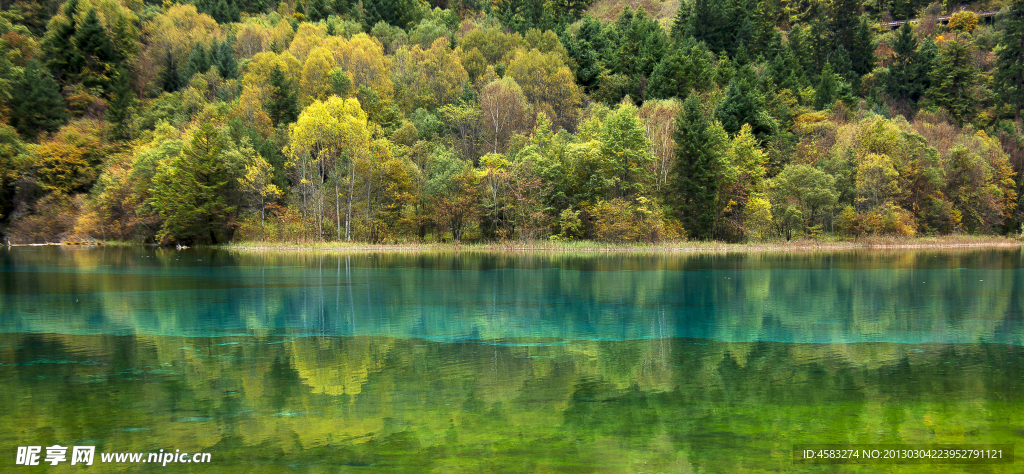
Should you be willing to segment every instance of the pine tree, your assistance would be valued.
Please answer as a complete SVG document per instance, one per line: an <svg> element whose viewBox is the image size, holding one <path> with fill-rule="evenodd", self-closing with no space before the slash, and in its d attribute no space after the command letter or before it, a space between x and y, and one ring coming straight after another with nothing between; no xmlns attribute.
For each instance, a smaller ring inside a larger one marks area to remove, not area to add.
<svg viewBox="0 0 1024 474"><path fill-rule="evenodd" d="M177 242L203 242L216 243L226 240L228 229L226 223L237 208L228 204L229 190L231 182L223 162L222 152L223 144L218 132L208 123L204 123L178 157L162 164L153 180L153 196L149 202L164 222L157 238Z"/></svg>
<svg viewBox="0 0 1024 474"><path fill-rule="evenodd" d="M194 74L205 74L211 66L210 58L207 54L206 49L201 43L196 43L190 52L183 77L184 83L188 83Z"/></svg>
<svg viewBox="0 0 1024 474"><path fill-rule="evenodd" d="M137 103L137 98L135 93L131 89L129 73L124 68L119 68L113 80L110 100L106 118L113 126L114 135L118 138L129 138L130 126L130 118Z"/></svg>
<svg viewBox="0 0 1024 474"><path fill-rule="evenodd" d="M778 131L778 123L766 110L763 92L759 88L757 79L750 65L742 67L730 83L726 96L719 104L716 110L716 117L721 123L725 131L732 135L738 133L744 124L749 124L758 139L765 140Z"/></svg>
<svg viewBox="0 0 1024 474"><path fill-rule="evenodd" d="M275 66L270 75L270 81L271 91L269 101L267 105L267 111L271 120L275 125L294 122L298 116L298 112L297 93L293 89L291 80L286 77L284 73L280 68Z"/></svg>
<svg viewBox="0 0 1024 474"><path fill-rule="evenodd" d="M998 85L998 92L1001 99L1005 104L1009 105L1014 112L1015 120L1020 124L1022 120L1021 112L1024 107L1024 0L1015 0L1011 6L1010 11L1004 14L1004 28L997 63L997 69L994 82Z"/></svg>
<svg viewBox="0 0 1024 474"><path fill-rule="evenodd" d="M104 27L99 21L96 9L90 8L87 13L85 19L77 27L74 39L75 46L83 59L82 71L79 79L88 87L100 87L107 89L110 80L106 75L107 70L112 68L121 61L117 55Z"/></svg>
<svg viewBox="0 0 1024 474"><path fill-rule="evenodd" d="M855 33L853 42L850 46L849 53L852 66L852 70L856 73L858 77L868 73L874 68L874 50L871 32L866 18L862 17Z"/></svg>
<svg viewBox="0 0 1024 474"><path fill-rule="evenodd" d="M887 74L884 80L884 90L893 98L913 102L917 100L923 91L923 85L920 81L920 72L921 66L917 51L918 45L909 23L904 23L899 30L898 36L893 48L895 55L893 62L889 65Z"/></svg>
<svg viewBox="0 0 1024 474"><path fill-rule="evenodd" d="M60 81L65 82L78 74L84 61L75 44L76 26L74 17L77 13L78 5L78 0L69 0L63 7L60 15L55 16L51 21L42 45L43 57L47 58L46 65Z"/></svg>
<svg viewBox="0 0 1024 474"><path fill-rule="evenodd" d="M68 119L64 101L59 92L59 86L48 71L42 68L36 59L31 59L24 69L21 80L16 84L12 92L11 105L11 123L22 135L34 139L40 131L54 131Z"/></svg>
<svg viewBox="0 0 1024 474"><path fill-rule="evenodd" d="M976 108L976 100L970 93L970 89L979 81L979 74L973 63L973 47L965 41L954 39L946 42L940 51L934 68L931 75L932 85L927 94L935 104L947 109L950 113L961 125L972 117Z"/></svg>
<svg viewBox="0 0 1024 474"><path fill-rule="evenodd" d="M219 74L226 79L232 79L236 77L238 72L237 67L237 61L232 46L233 39L230 37L223 42L217 42L215 38L211 46L211 50L210 59L211 65L217 67Z"/></svg>
<svg viewBox="0 0 1024 474"><path fill-rule="evenodd" d="M827 61L832 67L833 72L855 87L859 83L860 76L854 71L851 59L846 49L840 46L836 48L833 52L828 55Z"/></svg>
<svg viewBox="0 0 1024 474"><path fill-rule="evenodd" d="M691 94L684 103L677 120L677 130L674 136L676 145L675 160L672 180L669 184L666 201L672 204L674 214L683 224L690 237L697 239L706 239L712 237L717 212L716 207L718 192L718 179L716 171L725 152L727 138L721 128L709 122L700 108L700 100L696 94Z"/></svg>
<svg viewBox="0 0 1024 474"><path fill-rule="evenodd" d="M694 37L697 41L703 41L710 50L718 51L723 49L732 47L732 41L728 34L725 15L720 1L715 0L694 0L692 10L688 16L689 24L686 30L686 35Z"/></svg>
<svg viewBox="0 0 1024 474"><path fill-rule="evenodd" d="M172 54L168 52L165 58L163 69L161 71L161 81L163 89L168 92L174 92L180 89L183 84L183 80L179 71L179 67Z"/></svg>
<svg viewBox="0 0 1024 474"><path fill-rule="evenodd" d="M684 97L694 90L701 92L708 90L714 85L714 57L706 48L703 43L698 43L692 38L687 38L682 44L664 56L662 60L654 70L651 76L649 93L649 97L660 98Z"/></svg>
<svg viewBox="0 0 1024 474"><path fill-rule="evenodd" d="M838 75L834 73L831 63L826 63L824 68L820 76L820 80L818 86L815 91L814 104L814 109L822 110L831 107L838 99L840 95L840 84L841 79Z"/></svg>

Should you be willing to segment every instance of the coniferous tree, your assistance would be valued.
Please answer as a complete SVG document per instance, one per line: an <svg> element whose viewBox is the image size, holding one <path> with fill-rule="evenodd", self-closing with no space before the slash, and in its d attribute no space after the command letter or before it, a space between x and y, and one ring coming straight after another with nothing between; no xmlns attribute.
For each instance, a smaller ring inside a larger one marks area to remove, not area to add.
<svg viewBox="0 0 1024 474"><path fill-rule="evenodd" d="M917 76L922 88L922 95L931 87L932 81L932 72L935 66L939 52L938 44L931 38L927 38L920 44L917 55L919 66L917 70Z"/></svg>
<svg viewBox="0 0 1024 474"><path fill-rule="evenodd" d="M108 36L106 30L99 21L96 9L90 8L85 18L77 28L74 39L74 44L83 60L83 64L80 79L86 87L101 87L106 89L109 83L106 71L116 66L120 61Z"/></svg>
<svg viewBox="0 0 1024 474"><path fill-rule="evenodd" d="M665 200L672 204L674 214L683 224L690 237L697 239L706 239L712 237L717 211L715 207L718 194L718 182L717 171L720 161L724 155L727 138L721 128L710 122L705 116L700 107L700 100L696 94L691 94L686 100L677 118L677 130L674 136L676 146L673 176L668 186L669 193Z"/></svg>
<svg viewBox="0 0 1024 474"><path fill-rule="evenodd" d="M24 69L21 80L16 84L11 95L11 124L22 134L33 139L42 131L54 131L68 119L64 101L59 92L59 86L48 71L41 67L37 60L31 59Z"/></svg>
<svg viewBox="0 0 1024 474"><path fill-rule="evenodd" d="M223 144L218 132L208 123L204 123L178 157L162 164L153 180L153 195L149 203L157 212L163 222L158 238L178 242L203 242L216 243L224 241L229 237L229 229L226 223L237 207L229 205L228 197L232 181L224 164L222 154Z"/></svg>
<svg viewBox="0 0 1024 474"><path fill-rule="evenodd" d="M828 55L827 61L832 67L832 71L844 79L848 83L856 87L860 78L858 74L854 71L851 59L846 49L840 46L836 48L833 52Z"/></svg>
<svg viewBox="0 0 1024 474"><path fill-rule="evenodd" d="M714 68L714 56L708 51L703 43L698 43L692 38L687 38L682 44L664 56L662 60L654 70L651 76L649 96L657 98L685 97L692 91L702 92L711 88L715 83Z"/></svg>
<svg viewBox="0 0 1024 474"><path fill-rule="evenodd" d="M297 92L293 90L292 81L286 77L284 73L280 68L275 66L270 75L270 86L271 88L269 101L267 105L267 112L274 125L294 122L298 116L298 109Z"/></svg>
<svg viewBox="0 0 1024 474"><path fill-rule="evenodd" d="M893 49L895 55L893 61L888 68L888 72L884 80L884 90L893 98L913 102L917 100L923 91L923 85L920 80L921 63L917 53L918 45L909 23L904 23L901 27L895 43Z"/></svg>
<svg viewBox="0 0 1024 474"><path fill-rule="evenodd" d="M196 43L190 52L186 66L183 78L184 83L188 83L194 74L203 74L207 72L211 66L211 62L204 46L200 43Z"/></svg>
<svg viewBox="0 0 1024 474"><path fill-rule="evenodd" d="M835 0L828 10L828 29L832 48L842 47L848 51L855 49L855 45L857 41L857 30L859 27L858 17L860 14L860 0Z"/></svg>
<svg viewBox="0 0 1024 474"><path fill-rule="evenodd" d="M1022 119L1021 111L1024 106L1024 0L1015 0L1011 6L1010 11L1005 14L1003 34L1000 42L1001 48L998 53L997 70L995 76L995 82L998 86L998 92L1001 100L1013 110L1016 122L1021 123Z"/></svg>
<svg viewBox="0 0 1024 474"><path fill-rule="evenodd" d="M937 105L946 108L955 119L961 124L969 120L974 114L976 107L976 100L970 93L970 89L977 83L979 74L973 63L973 48L968 42L957 39L953 39L946 42L940 51L931 75L932 86L928 91L929 98Z"/></svg>
<svg viewBox="0 0 1024 474"><path fill-rule="evenodd" d="M840 84L842 80L840 76L834 73L831 63L826 63L824 68L820 75L820 80L815 92L813 108L821 110L831 107L840 97Z"/></svg>
<svg viewBox="0 0 1024 474"><path fill-rule="evenodd" d="M780 89L788 89L796 95L808 85L804 71L792 49L787 45L782 47L780 52L776 54L769 65L769 72L775 85Z"/></svg>
<svg viewBox="0 0 1024 474"><path fill-rule="evenodd" d="M180 89L184 83L180 73L178 64L175 60L172 54L168 52L165 58L163 68L161 71L161 81L163 89L168 92L174 92Z"/></svg>
<svg viewBox="0 0 1024 474"><path fill-rule="evenodd" d="M211 45L210 58L211 65L216 66L221 77L228 79L232 79L236 77L238 72L237 67L237 61L231 44L233 39L229 38L223 42L214 41Z"/></svg>
<svg viewBox="0 0 1024 474"><path fill-rule="evenodd" d="M730 83L726 96L719 104L716 110L716 117L721 123L725 131L732 135L739 132L743 124L749 124L754 134L761 140L765 140L778 131L778 122L765 110L765 99L752 68L748 65L742 67Z"/></svg>
<svg viewBox="0 0 1024 474"><path fill-rule="evenodd" d="M769 58L773 57L779 52L776 48L782 44L777 37L776 23L779 13L779 5L777 0L761 0L758 4L751 21L752 31L751 41L748 45L748 52L756 56L760 55Z"/></svg>
<svg viewBox="0 0 1024 474"><path fill-rule="evenodd" d="M130 118L137 103L137 98L135 94L131 89L129 73L124 68L119 68L113 79L113 83L111 89L111 98L107 112L107 119L113 126L114 135L118 138L129 138L129 130Z"/></svg>
<svg viewBox="0 0 1024 474"><path fill-rule="evenodd" d="M676 14L673 18L673 24L669 34L674 41L681 41L687 37L687 31L690 20L689 18L693 7L684 2L680 2L679 7Z"/></svg>
<svg viewBox="0 0 1024 474"><path fill-rule="evenodd" d="M851 60L852 70L856 73L858 77L868 73L874 68L874 50L871 32L866 18L862 17L856 30L854 36L854 40L848 52Z"/></svg>
<svg viewBox="0 0 1024 474"><path fill-rule="evenodd" d="M79 72L84 61L75 44L76 28L75 17L78 7L78 0L69 0L63 7L60 14L52 19L42 45L43 55L46 59L46 65L61 82L68 81Z"/></svg>
<svg viewBox="0 0 1024 474"><path fill-rule="evenodd" d="M694 37L697 41L703 41L710 50L718 51L724 49L731 49L732 45L731 39L728 34L727 22L722 3L717 0L695 0L692 5L692 9L688 17L689 22L685 35Z"/></svg>

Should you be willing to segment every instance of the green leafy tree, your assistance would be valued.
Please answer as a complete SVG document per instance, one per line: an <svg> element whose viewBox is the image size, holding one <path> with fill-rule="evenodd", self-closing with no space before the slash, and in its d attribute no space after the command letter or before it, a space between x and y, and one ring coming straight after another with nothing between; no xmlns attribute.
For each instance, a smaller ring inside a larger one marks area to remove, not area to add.
<svg viewBox="0 0 1024 474"><path fill-rule="evenodd" d="M718 181L718 170L720 163L726 152L727 136L718 124L712 123L705 117L696 94L691 94L684 103L677 121L677 131L675 135L676 151L676 159L672 180L669 184L666 200L672 204L674 213L691 237L698 239L712 238L717 213Z"/></svg>
<svg viewBox="0 0 1024 474"><path fill-rule="evenodd" d="M221 136L209 123L205 123L196 132L191 141L177 157L161 163L153 180L152 196L149 203L163 222L157 238L164 241L190 243L216 243L230 240L230 230L227 224L237 208L229 203L228 196L232 181L223 161L223 142Z"/></svg>
<svg viewBox="0 0 1024 474"><path fill-rule="evenodd" d="M59 87L51 74L46 70L42 68L37 60L31 59L25 68L21 80L16 83L12 95L11 124L23 135L34 139L40 131L54 131L67 120L67 112L64 101L59 92Z"/></svg>
<svg viewBox="0 0 1024 474"><path fill-rule="evenodd" d="M655 182L653 170L654 157L650 150L651 145L644 132L644 128L638 117L636 107L629 105L621 105L617 110L609 114L602 126L599 139L601 143L600 152L611 166L611 176L614 182L612 190L614 197L629 198L646 193Z"/></svg>
<svg viewBox="0 0 1024 474"><path fill-rule="evenodd" d="M780 231L789 239L794 231L800 230L819 225L826 212L830 210L837 204L839 194L835 188L835 177L806 164L789 165L772 180L770 186L772 190L774 207L772 215L782 217L776 221Z"/></svg>

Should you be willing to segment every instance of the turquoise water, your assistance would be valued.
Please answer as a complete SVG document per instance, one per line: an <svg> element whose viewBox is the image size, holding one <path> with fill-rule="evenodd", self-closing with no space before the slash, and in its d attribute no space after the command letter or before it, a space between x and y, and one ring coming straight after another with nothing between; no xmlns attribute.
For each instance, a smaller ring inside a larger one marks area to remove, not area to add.
<svg viewBox="0 0 1024 474"><path fill-rule="evenodd" d="M183 450L211 452L211 464L160 467L198 472L699 472L938 472L1021 472L1020 464L958 465L807 465L793 462L792 446L807 443L1018 444L1024 437L1024 264L1021 251L921 252L858 252L708 255L452 253L366 254L265 253L139 248L17 248L0 251L0 385L1 441L11 455L0 457L0 470L12 467L16 446L93 443L99 452ZM103 471L141 469L129 464L92 466Z"/></svg>

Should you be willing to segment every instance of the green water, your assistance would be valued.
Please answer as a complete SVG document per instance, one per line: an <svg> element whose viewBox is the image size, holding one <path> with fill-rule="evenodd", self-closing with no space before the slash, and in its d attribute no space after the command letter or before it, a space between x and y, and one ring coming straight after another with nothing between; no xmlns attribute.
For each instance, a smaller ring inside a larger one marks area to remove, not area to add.
<svg viewBox="0 0 1024 474"><path fill-rule="evenodd" d="M267 472L1023 472L1022 464L807 465L793 462L792 446L809 443L1020 445L1024 438L1024 283L1024 260L1020 251L687 255L511 254L457 253L342 255L115 248L94 249L16 248L0 251L0 454L0 471ZM114 464L44 467L14 466L17 446L95 445L98 452L210 452L210 464L146 465Z"/></svg>

